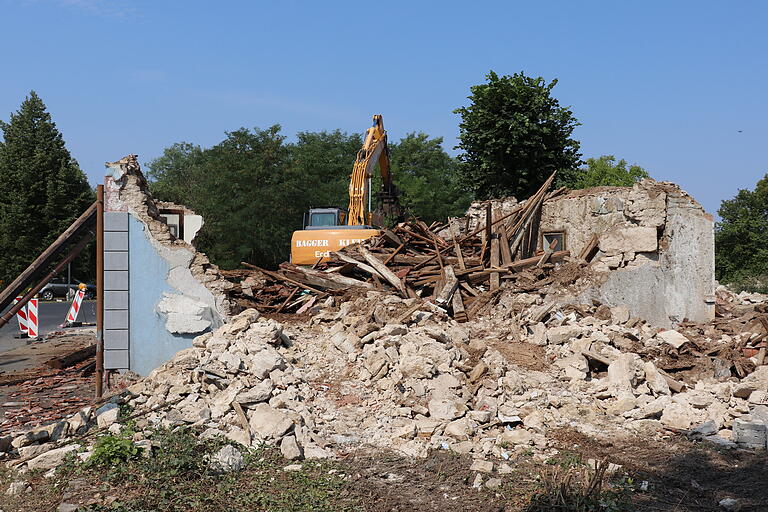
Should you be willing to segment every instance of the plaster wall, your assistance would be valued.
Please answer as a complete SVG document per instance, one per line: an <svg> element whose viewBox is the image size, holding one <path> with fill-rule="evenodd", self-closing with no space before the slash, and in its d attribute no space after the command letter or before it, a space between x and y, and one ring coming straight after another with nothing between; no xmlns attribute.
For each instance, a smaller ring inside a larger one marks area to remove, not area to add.
<svg viewBox="0 0 768 512"><path fill-rule="evenodd" d="M592 262L591 268L598 276L596 283L581 294L580 301L595 299L612 306L623 305L628 307L632 316L640 317L659 327L669 327L686 319L704 322L714 317L714 249L713 218L694 200L675 185L648 180L631 187L603 187L572 192L543 204L540 232L563 231L566 237L565 247L573 255L579 255L595 234L599 237L599 249Z"/></svg>

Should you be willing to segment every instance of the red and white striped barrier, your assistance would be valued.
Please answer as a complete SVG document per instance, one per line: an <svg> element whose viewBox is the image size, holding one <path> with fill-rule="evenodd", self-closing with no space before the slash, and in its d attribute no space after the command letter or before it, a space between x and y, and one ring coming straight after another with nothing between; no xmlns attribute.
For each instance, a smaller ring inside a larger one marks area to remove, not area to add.
<svg viewBox="0 0 768 512"><path fill-rule="evenodd" d="M86 291L81 289L76 292L71 306L66 317L65 324L71 324L75 322L78 316L82 303Z"/></svg>
<svg viewBox="0 0 768 512"><path fill-rule="evenodd" d="M39 324L38 311L38 298L33 298L28 301L27 307L27 328L28 336L33 339L38 339L38 328Z"/></svg>
<svg viewBox="0 0 768 512"><path fill-rule="evenodd" d="M27 305L25 304L16 314L19 325L19 330L21 334L28 335L27 316ZM19 296L14 300L14 304L17 304L23 297Z"/></svg>

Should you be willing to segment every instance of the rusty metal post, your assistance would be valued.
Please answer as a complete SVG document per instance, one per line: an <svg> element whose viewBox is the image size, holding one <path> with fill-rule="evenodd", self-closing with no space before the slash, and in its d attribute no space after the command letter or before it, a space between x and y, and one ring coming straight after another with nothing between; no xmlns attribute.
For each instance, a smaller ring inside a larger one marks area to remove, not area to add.
<svg viewBox="0 0 768 512"><path fill-rule="evenodd" d="M104 368L103 324L104 310L104 197L104 185L97 185L96 248L96 280L97 294L96 317L96 334L97 338L96 359L96 368L95 372L96 380L96 398L101 398L103 394Z"/></svg>

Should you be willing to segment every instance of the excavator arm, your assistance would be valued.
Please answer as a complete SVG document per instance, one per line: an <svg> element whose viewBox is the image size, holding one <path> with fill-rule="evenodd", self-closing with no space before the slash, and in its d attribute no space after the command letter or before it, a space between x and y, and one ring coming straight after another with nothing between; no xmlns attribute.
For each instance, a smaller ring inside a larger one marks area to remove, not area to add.
<svg viewBox="0 0 768 512"><path fill-rule="evenodd" d="M349 212L346 224L353 226L358 225L365 225L370 223L370 214L367 210L365 202L368 194L369 180L372 176L374 168L378 162L382 178L382 195L392 197L396 202L396 193L392 181L386 131L383 126L383 120L381 115L373 115L373 126L367 130L362 148L358 152L351 176L349 190Z"/></svg>

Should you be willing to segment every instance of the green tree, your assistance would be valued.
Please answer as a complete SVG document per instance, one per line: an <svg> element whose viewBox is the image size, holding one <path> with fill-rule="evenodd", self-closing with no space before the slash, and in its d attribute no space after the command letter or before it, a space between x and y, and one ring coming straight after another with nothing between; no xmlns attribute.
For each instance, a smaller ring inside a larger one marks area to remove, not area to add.
<svg viewBox="0 0 768 512"><path fill-rule="evenodd" d="M721 220L716 223L715 232L716 276L719 281L728 284L732 284L739 288L764 292L768 291L768 173L756 185L754 190L741 189L734 198L722 202L718 212Z"/></svg>
<svg viewBox="0 0 768 512"><path fill-rule="evenodd" d="M458 162L444 151L442 137L430 138L426 133L409 133L396 144L390 144L391 165L395 182L401 192L401 203L409 213L429 223L440 220L445 221L448 217L463 215L471 201L471 195L460 185L458 173Z"/></svg>
<svg viewBox="0 0 768 512"><path fill-rule="evenodd" d="M32 90L20 106L19 110L11 115L8 123L0 121L0 127L3 133L3 141L0 145L0 280L10 281L28 266L40 252L57 238L94 200L94 192L90 187L84 174L67 149L63 139L40 97ZM79 277L86 278L88 273L82 264L88 258L80 258Z"/></svg>
<svg viewBox="0 0 768 512"><path fill-rule="evenodd" d="M617 162L614 155L604 155L597 158L588 158L585 165L567 180L563 180L561 184L573 189L581 189L602 186L622 186L629 187L641 179L650 177L647 171L638 165L629 165L623 158Z"/></svg>
<svg viewBox="0 0 768 512"><path fill-rule="evenodd" d="M192 196L193 184L197 181L203 157L203 151L200 146L184 142L180 142L164 149L163 154L150 162L147 174L152 194L163 200L191 207L194 200Z"/></svg>
<svg viewBox="0 0 768 512"><path fill-rule="evenodd" d="M561 106L551 93L558 80L548 83L541 77L533 78L520 73L500 77L492 71L486 76L487 83L471 86L470 105L455 110L461 117L458 149L462 149L460 170L463 183L479 199L513 195L522 199L531 195L553 171L558 171L558 179L561 183L571 178L580 162L579 142L571 137L574 128L579 125L569 108Z"/></svg>
<svg viewBox="0 0 768 512"><path fill-rule="evenodd" d="M350 177L356 156L362 145L362 137L358 134L348 134L339 130L329 132L299 132L295 143L290 145L292 169L303 183L301 196L297 198L298 205L303 211L313 207L337 206L347 208Z"/></svg>

